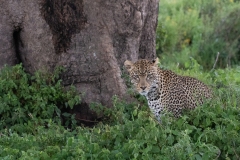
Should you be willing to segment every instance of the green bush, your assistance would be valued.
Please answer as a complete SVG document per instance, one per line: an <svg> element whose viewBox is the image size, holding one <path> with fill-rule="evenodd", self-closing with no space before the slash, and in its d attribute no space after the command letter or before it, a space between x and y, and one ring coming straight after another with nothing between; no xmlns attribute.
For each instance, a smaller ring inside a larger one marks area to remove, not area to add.
<svg viewBox="0 0 240 160"><path fill-rule="evenodd" d="M240 125L239 108L235 107L223 107L221 101L217 101L211 106L207 104L191 112L186 112L185 115L177 120L168 115L163 116L162 124L158 123L151 114L146 106L128 105L118 100L114 100L114 116L116 120L114 124L105 124L101 123L93 128L78 127L74 132L70 132L61 127L50 122L48 124L48 129L38 126L35 135L29 134L17 134L7 130L1 134L0 147L0 159L30 159L34 157L37 159L97 159L101 160L110 159L207 159L238 159L240 151ZM127 106L129 110L126 112L122 112L125 111Z"/></svg>
<svg viewBox="0 0 240 160"><path fill-rule="evenodd" d="M239 47L240 43L240 28L238 27L240 22L240 15L238 14L240 10L240 3L229 0L214 0L210 1L206 0L199 1L189 0L161 0L160 4L157 34L157 54L161 57L167 57L163 63L169 64L171 62L177 62L183 65L186 57L193 57L206 69L211 69L215 61L218 51L220 55L217 63L217 67L225 67L237 64L240 60L240 51Z"/></svg>
<svg viewBox="0 0 240 160"><path fill-rule="evenodd" d="M238 68L215 70L207 73L203 71L200 65L193 58L185 63L185 70L181 70L177 66L170 68L181 75L191 75L211 85L215 93L213 100L193 110L184 112L183 116L177 119L167 113L163 115L161 123L156 120L145 103L141 104L133 103L129 104L120 100L116 97L113 98L113 108L107 110L108 120L99 123L92 128L82 127L78 127L71 131L53 121L54 117L42 116L36 113L36 118L41 119L49 118L44 125L37 124L32 132L25 132L26 128L31 127L32 119L29 119L25 125L22 125L22 132L17 131L13 128L8 127L0 132L0 159L41 159L45 160L50 159L97 159L101 160L110 159L174 159L191 159L189 160L201 159L205 160L212 159L230 159L237 160L240 156L240 105L240 86L240 73ZM25 74L20 65L12 68L12 73L9 68L0 74L8 77L8 84L17 84L16 78L22 80ZM22 93L23 91L12 91L15 85L8 85L9 92ZM50 86L48 82L39 80L38 84L48 84L42 87ZM38 95L44 97L45 94L40 94L42 89L38 88ZM34 77L32 82L29 87L38 82ZM24 78L29 80L30 75L25 75L29 78ZM42 110L49 111L47 107ZM58 83L54 83L55 88ZM29 91L23 93L33 93ZM1 78L1 84L4 78ZM9 108L8 115L11 110ZM3 94L3 87L1 92ZM65 95L65 92L61 94Z"/></svg>
<svg viewBox="0 0 240 160"><path fill-rule="evenodd" d="M26 73L21 65L17 65L13 67L6 67L0 71L0 77L0 130L7 128L13 128L20 131L23 125L27 125L32 124L33 129L36 124L43 124L45 120L51 119L55 122L60 122L60 118L64 115L61 112L62 109L68 107L72 108L74 104L80 103L80 98L74 88L72 88L67 91L65 91L59 79L60 70L55 70L54 74L45 74L41 72L37 72L32 76Z"/></svg>

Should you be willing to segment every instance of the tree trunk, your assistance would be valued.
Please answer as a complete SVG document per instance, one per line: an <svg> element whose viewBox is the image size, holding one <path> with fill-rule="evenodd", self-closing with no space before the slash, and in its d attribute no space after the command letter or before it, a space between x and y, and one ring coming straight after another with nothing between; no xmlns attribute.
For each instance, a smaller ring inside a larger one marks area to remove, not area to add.
<svg viewBox="0 0 240 160"><path fill-rule="evenodd" d="M27 71L32 73L36 70L43 69L51 71L57 66L64 66L67 70L63 76L63 81L66 86L73 84L77 87L79 93L84 93L83 104L89 104L92 102L97 102L110 107L112 102L111 97L116 94L120 97L124 97L126 90L126 85L121 77L123 64L126 59L135 61L139 58L146 58L150 59L155 58L155 33L157 24L158 4L158 0L60 0L0 0L0 63L0 68L6 64L13 65L21 62Z"/></svg>

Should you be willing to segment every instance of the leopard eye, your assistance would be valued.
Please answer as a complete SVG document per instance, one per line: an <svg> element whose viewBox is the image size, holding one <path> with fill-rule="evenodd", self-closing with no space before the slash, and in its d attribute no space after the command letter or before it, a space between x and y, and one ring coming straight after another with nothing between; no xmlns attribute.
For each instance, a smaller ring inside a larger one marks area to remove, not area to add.
<svg viewBox="0 0 240 160"><path fill-rule="evenodd" d="M138 75L132 75L132 78L136 80L140 80L139 79Z"/></svg>
<svg viewBox="0 0 240 160"><path fill-rule="evenodd" d="M147 76L147 80L151 80L149 79L153 78L153 74L148 74Z"/></svg>

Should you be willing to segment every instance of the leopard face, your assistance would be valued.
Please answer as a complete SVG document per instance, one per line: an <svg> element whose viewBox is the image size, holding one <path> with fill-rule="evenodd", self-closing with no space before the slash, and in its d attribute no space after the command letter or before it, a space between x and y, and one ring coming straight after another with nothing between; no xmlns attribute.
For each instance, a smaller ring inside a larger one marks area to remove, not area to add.
<svg viewBox="0 0 240 160"><path fill-rule="evenodd" d="M155 85L156 85L157 79L157 70L158 58L152 61L149 61L145 59L139 60L138 61L134 63L130 61L126 60L124 64L128 71L130 76L131 81L134 86L134 87L141 95L145 95L146 96L151 88L152 87Z"/></svg>

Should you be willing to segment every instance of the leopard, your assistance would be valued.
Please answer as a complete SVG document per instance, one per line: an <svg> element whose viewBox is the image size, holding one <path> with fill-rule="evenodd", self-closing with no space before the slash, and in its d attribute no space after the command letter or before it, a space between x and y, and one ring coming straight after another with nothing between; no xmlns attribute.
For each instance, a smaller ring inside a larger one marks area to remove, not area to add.
<svg viewBox="0 0 240 160"><path fill-rule="evenodd" d="M197 106L201 106L208 99L212 99L212 90L205 84L199 80L193 77L187 76L182 76L177 74L170 70L161 69L158 65L159 63L159 58L157 58L152 60L140 59L135 62L128 60L124 61L124 65L129 75L131 83L133 84L135 90L142 95L146 97L148 104L151 111L157 119L159 121L161 121L161 117L165 110L166 111L171 112L174 117L179 118L182 114L183 110L187 110L196 108Z"/></svg>

